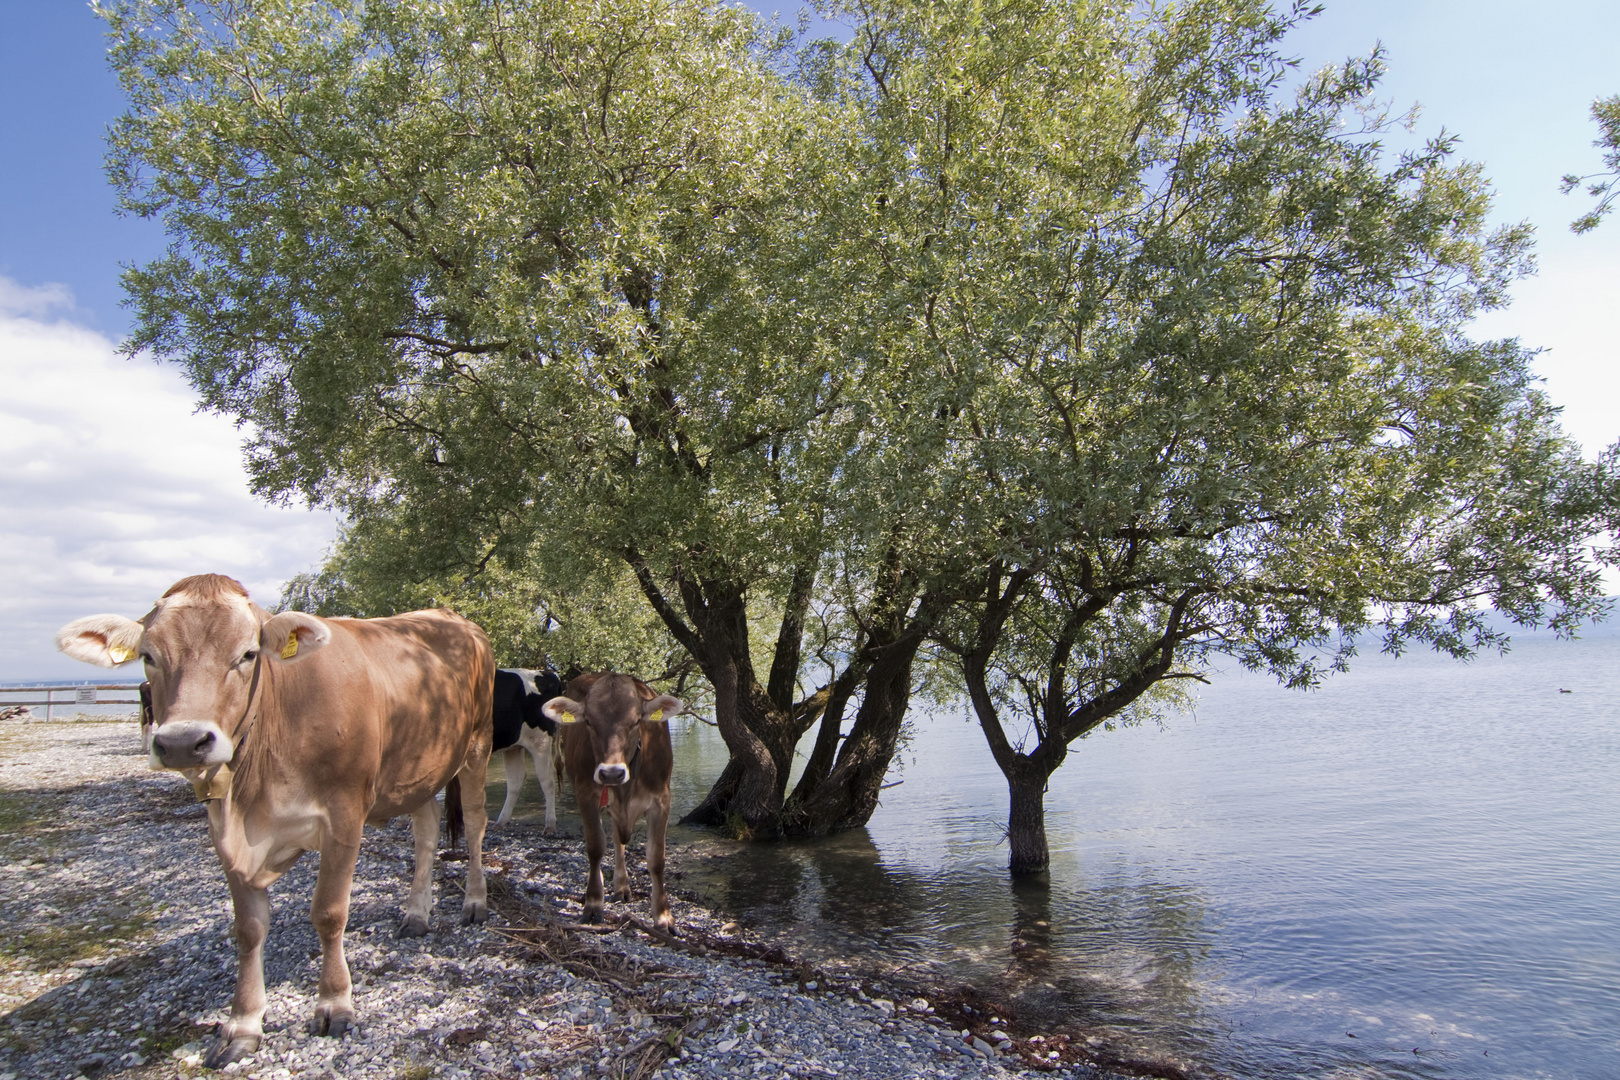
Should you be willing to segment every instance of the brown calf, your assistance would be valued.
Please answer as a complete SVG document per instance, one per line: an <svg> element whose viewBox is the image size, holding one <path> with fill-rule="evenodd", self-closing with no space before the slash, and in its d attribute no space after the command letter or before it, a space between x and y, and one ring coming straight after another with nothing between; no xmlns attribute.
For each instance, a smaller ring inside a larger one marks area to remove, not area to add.
<svg viewBox="0 0 1620 1080"><path fill-rule="evenodd" d="M468 867L464 922L488 916L481 860L494 664L483 630L448 610L433 610L371 620L323 619L292 611L271 616L251 602L239 582L217 575L200 575L177 582L139 622L114 615L91 616L66 625L57 635L58 648L74 658L109 667L140 657L150 684L154 725L149 744L152 765L186 774L207 806L209 831L233 898L240 968L232 1008L207 1063L217 1068L257 1050L266 1006L261 952L269 924L268 887L308 850L321 854L310 917L321 939L322 961L312 1032L337 1036L356 1022L342 939L363 825L410 813L415 832L415 873L401 928L402 936L426 933L439 821L435 793L457 780L466 792Z"/></svg>
<svg viewBox="0 0 1620 1080"><path fill-rule="evenodd" d="M671 930L673 918L664 890L665 834L670 808L670 785L673 757L667 720L685 707L677 697L657 694L643 682L623 674L600 673L581 676L570 682L563 695L550 699L544 706L545 715L559 724L562 755L574 788L583 824L589 868L583 915L584 922L599 922L605 902L601 865L606 846L599 810L607 806L615 824L616 858L614 888L617 899L631 899L625 849L637 820L645 813L648 823L646 862L651 881L651 910L658 927Z"/></svg>

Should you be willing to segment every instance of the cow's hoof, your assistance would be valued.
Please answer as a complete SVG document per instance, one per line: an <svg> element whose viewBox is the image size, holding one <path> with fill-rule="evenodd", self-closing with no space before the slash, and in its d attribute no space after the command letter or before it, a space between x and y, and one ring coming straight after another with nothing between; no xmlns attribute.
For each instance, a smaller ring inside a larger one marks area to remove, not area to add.
<svg viewBox="0 0 1620 1080"><path fill-rule="evenodd" d="M549 823L543 826L542 833L543 835L548 837L555 836L557 832L555 823Z"/></svg>
<svg viewBox="0 0 1620 1080"><path fill-rule="evenodd" d="M355 1014L336 1010L330 1006L318 1006L308 1025L308 1034L338 1038L351 1030L358 1032Z"/></svg>
<svg viewBox="0 0 1620 1080"><path fill-rule="evenodd" d="M463 925L472 924L482 924L488 919L488 905L480 901L476 903L470 902L464 905L462 916Z"/></svg>
<svg viewBox="0 0 1620 1080"><path fill-rule="evenodd" d="M260 1036L245 1035L229 1039L222 1038L209 1053L206 1057L204 1063L209 1069L220 1069L227 1065L241 1060L250 1056L256 1052L260 1044Z"/></svg>
<svg viewBox="0 0 1620 1080"><path fill-rule="evenodd" d="M411 914L404 917L397 931L397 938L412 938L426 936L429 928L427 919L419 915Z"/></svg>
<svg viewBox="0 0 1620 1080"><path fill-rule="evenodd" d="M655 921L657 928L672 935L676 933L672 914L668 912L664 912L657 917Z"/></svg>
<svg viewBox="0 0 1620 1080"><path fill-rule="evenodd" d="M594 909L588 908L583 911L581 918L581 923L591 925L601 923L603 919L603 913L600 908Z"/></svg>

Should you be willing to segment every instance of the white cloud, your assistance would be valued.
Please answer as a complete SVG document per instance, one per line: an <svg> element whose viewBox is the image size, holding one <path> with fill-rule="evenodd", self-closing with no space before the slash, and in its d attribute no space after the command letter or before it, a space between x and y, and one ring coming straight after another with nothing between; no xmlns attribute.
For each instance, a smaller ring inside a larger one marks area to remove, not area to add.
<svg viewBox="0 0 1620 1080"><path fill-rule="evenodd" d="M8 278L0 277L0 317L18 316L32 318L42 318L48 313L56 310L71 311L74 307L72 294L67 286L57 283L48 283L42 286L26 287Z"/></svg>
<svg viewBox="0 0 1620 1080"><path fill-rule="evenodd" d="M328 512L266 505L251 495L241 463L241 433L225 418L194 412L194 395L176 370L121 357L108 339L65 321L45 322L42 317L54 310L71 309L71 296L58 286L30 289L0 278L0 475L0 680L96 676L97 670L56 654L52 638L59 625L83 615L110 611L138 618L171 583L191 573L216 572L239 578L260 603L272 603L287 577L316 563L335 534L336 517ZM133 667L109 677L137 677Z"/></svg>

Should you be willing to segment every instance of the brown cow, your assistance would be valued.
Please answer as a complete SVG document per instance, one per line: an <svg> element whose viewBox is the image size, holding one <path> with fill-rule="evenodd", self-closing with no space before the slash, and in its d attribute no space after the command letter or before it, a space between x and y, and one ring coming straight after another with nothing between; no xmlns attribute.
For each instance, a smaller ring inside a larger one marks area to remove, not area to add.
<svg viewBox="0 0 1620 1080"><path fill-rule="evenodd" d="M651 881L651 908L657 927L672 929L673 917L664 891L665 833L670 809L670 784L673 756L667 720L685 707L677 697L658 694L641 681L622 674L602 673L579 676L570 682L563 695L551 699L543 706L545 715L562 726L558 734L564 761L571 777L583 825L589 865L583 921L600 921L605 898L600 864L606 848L599 808L608 807L616 828L616 867L613 886L617 899L630 900L625 848L637 820L645 813L648 823L646 862Z"/></svg>
<svg viewBox="0 0 1620 1080"><path fill-rule="evenodd" d="M177 582L140 621L105 614L76 620L57 633L58 648L77 659L110 667L141 657L151 689L155 725L149 746L152 765L186 774L207 806L210 834L232 895L240 966L231 1012L206 1063L217 1068L257 1050L266 1005L261 951L269 925L268 887L308 850L321 853L310 917L322 942L322 965L311 1032L338 1036L356 1022L342 939L363 825L410 813L415 833L415 872L400 931L403 936L427 932L439 814L434 794L457 781L465 792L469 859L463 921L481 921L488 915L481 856L494 668L490 646L482 629L447 610L421 611L379 620L323 619L293 611L271 616L250 601L241 583L219 575L199 575Z"/></svg>

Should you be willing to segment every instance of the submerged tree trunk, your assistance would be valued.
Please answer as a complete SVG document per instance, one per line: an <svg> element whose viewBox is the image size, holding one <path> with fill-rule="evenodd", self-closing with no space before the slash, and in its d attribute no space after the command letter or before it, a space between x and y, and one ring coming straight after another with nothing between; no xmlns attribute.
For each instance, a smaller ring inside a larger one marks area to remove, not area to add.
<svg viewBox="0 0 1620 1080"><path fill-rule="evenodd" d="M815 577L808 567L794 576L778 637L768 687L757 678L749 651L746 590L730 581L676 574L683 612L667 600L644 561L633 550L626 553L652 606L700 666L714 689L716 722L731 754L729 763L703 800L682 819L683 823L726 828L739 837L814 836L863 826L876 808L883 781L896 750L910 698L913 664L942 603L927 594L917 601L918 581L903 570L897 552L891 552L887 583L865 614L871 625L849 666L828 686L794 704L792 694L802 648L804 619ZM798 740L820 716L823 727L792 800L784 798ZM850 733L840 739L843 716L858 688L861 702Z"/></svg>
<svg viewBox="0 0 1620 1080"><path fill-rule="evenodd" d="M1048 776L1032 761L1027 767L1014 770L1008 777L1010 804L1008 824L1008 837L1011 851L1008 869L1014 877L1042 873L1049 867L1050 857L1045 825L1044 800Z"/></svg>
<svg viewBox="0 0 1620 1080"><path fill-rule="evenodd" d="M834 687L812 757L782 815L782 832L798 837L819 836L864 826L876 810L884 780L898 746L910 700L914 662L941 607L938 597L926 593L908 616L909 602L891 609L887 625L873 629L853 662ZM831 761L831 747L836 743L843 712L855 681L863 672L861 703L851 729Z"/></svg>
<svg viewBox="0 0 1620 1080"><path fill-rule="evenodd" d="M712 653L698 659L715 690L717 724L731 754L729 764L703 801L682 819L683 823L726 827L740 837L775 835L794 750L803 727L791 713L776 708L754 675L752 665L729 649L716 663Z"/></svg>
<svg viewBox="0 0 1620 1080"><path fill-rule="evenodd" d="M1176 649L1186 632L1183 617L1196 592L1186 591L1169 605L1162 634L1136 653L1137 666L1112 680L1093 684L1093 696L1085 697L1069 679L1076 642L1087 622L1106 609L1116 595L1103 589L1087 595L1072 607L1046 648L1039 697L1029 704L1034 746L1027 750L1008 741L989 681L991 661L1009 620L1034 575L1027 567L1008 573L998 564L990 565L982 582L981 607L971 641L946 645L958 654L968 694L994 759L1008 781L1010 800L1007 836L1010 844L1009 870L1014 877L1038 874L1048 869L1050 858L1044 819L1044 797L1049 779L1065 762L1070 744L1130 705L1171 672Z"/></svg>
<svg viewBox="0 0 1620 1080"><path fill-rule="evenodd" d="M727 762L720 775L702 800L680 820L681 824L703 826L717 826L725 821L728 810L742 781L744 770L742 763L734 755Z"/></svg>
<svg viewBox="0 0 1620 1080"><path fill-rule="evenodd" d="M864 683L863 698L852 729L843 740L833 767L824 774L812 774L808 768L782 818L782 832L793 837L819 836L864 826L877 807L880 790L896 749L909 702L913 661L923 640L921 633L910 634L887 647L883 656L871 666Z"/></svg>

